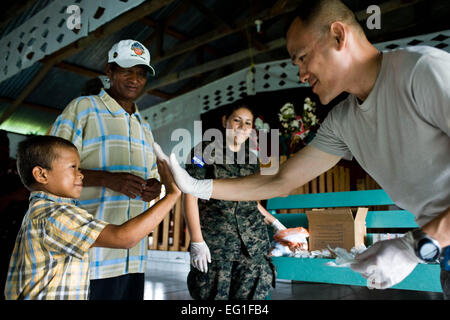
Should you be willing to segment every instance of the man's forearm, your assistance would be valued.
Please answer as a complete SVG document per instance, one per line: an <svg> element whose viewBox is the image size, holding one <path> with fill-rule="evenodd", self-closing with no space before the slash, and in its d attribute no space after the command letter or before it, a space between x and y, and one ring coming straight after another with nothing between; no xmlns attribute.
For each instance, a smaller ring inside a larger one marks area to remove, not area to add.
<svg viewBox="0 0 450 320"><path fill-rule="evenodd" d="M102 171L85 169L81 169L82 173L84 177L83 180L83 184L85 187L89 187L98 186L106 187L107 175L111 174L110 173L106 171Z"/></svg>
<svg viewBox="0 0 450 320"><path fill-rule="evenodd" d="M251 176L229 179L217 179L213 180L213 190L211 198L215 199L237 201L250 201L266 199L285 194L288 192L286 186L280 183L280 179L276 179L276 175L268 176L261 175L258 173Z"/></svg>
<svg viewBox="0 0 450 320"><path fill-rule="evenodd" d="M422 227L422 230L427 234L438 241L442 248L446 247L450 245L450 208L449 208L437 217L432 220Z"/></svg>
<svg viewBox="0 0 450 320"><path fill-rule="evenodd" d="M211 198L222 200L243 201L260 200L267 199L279 196L286 196L294 189L305 184L331 168L340 160L340 157L328 154L310 146L306 146L287 161L281 165L277 173L273 175L265 175L257 174L240 178L232 179L219 179L213 181L213 189Z"/></svg>

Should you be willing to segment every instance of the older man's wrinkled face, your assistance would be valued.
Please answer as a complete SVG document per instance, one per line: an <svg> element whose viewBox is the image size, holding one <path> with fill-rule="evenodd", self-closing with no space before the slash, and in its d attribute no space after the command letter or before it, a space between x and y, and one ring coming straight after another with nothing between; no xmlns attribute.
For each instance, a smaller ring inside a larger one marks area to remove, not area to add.
<svg viewBox="0 0 450 320"><path fill-rule="evenodd" d="M300 81L309 83L314 93L318 95L322 104L327 104L342 92L343 84L341 82L339 74L339 63L338 56L334 42L329 34L322 34L318 31L314 30L312 26L305 26L298 17L292 23L287 33L287 49L292 61L299 69L299 73Z"/></svg>

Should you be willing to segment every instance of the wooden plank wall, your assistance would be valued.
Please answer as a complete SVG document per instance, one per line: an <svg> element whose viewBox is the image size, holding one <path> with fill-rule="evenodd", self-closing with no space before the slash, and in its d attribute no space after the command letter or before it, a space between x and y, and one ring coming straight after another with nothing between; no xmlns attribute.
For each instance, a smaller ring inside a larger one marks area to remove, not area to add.
<svg viewBox="0 0 450 320"><path fill-rule="evenodd" d="M189 233L183 216L181 196L171 211L153 232L149 236L149 249L153 250L172 251L187 251L190 240Z"/></svg>
<svg viewBox="0 0 450 320"><path fill-rule="evenodd" d="M187 251L190 239L189 233L184 220L181 197L170 213L149 236L149 249L153 250L172 251ZM291 194L316 193L350 191L351 186L350 181L352 172L351 167L339 164L305 185L293 190ZM364 175L356 179L356 190L368 190L380 188L376 182L368 175ZM292 213L305 212L300 209L290 209L286 210L280 210L280 213ZM286 156L280 156L280 163L286 162Z"/></svg>

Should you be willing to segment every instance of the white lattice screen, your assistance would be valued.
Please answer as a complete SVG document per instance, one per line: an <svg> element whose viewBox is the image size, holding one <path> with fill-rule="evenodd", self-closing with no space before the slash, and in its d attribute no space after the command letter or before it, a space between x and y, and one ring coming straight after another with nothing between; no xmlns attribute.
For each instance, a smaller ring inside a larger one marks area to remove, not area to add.
<svg viewBox="0 0 450 320"><path fill-rule="evenodd" d="M44 57L62 48L87 35L105 23L145 1L146 0L59 0L53 2L35 15L19 27L14 30L0 40L0 82L1 82L30 66ZM79 19L81 23L81 28L72 27L77 20L73 16L80 12ZM77 6L80 11L70 10L67 9L71 6Z"/></svg>

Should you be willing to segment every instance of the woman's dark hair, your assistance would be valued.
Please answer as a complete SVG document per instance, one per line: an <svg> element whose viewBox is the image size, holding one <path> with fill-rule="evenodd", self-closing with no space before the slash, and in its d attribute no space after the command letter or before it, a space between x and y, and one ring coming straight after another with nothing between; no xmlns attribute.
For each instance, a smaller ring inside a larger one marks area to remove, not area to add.
<svg viewBox="0 0 450 320"><path fill-rule="evenodd" d="M56 149L58 147L63 147L77 149L73 143L65 139L54 136L33 136L19 143L17 154L17 167L19 175L24 186L31 190L36 181L35 180L32 173L33 168L37 166L50 170L52 163L58 156Z"/></svg>
<svg viewBox="0 0 450 320"><path fill-rule="evenodd" d="M233 113L234 112L239 109L244 108L248 110L249 110L253 117L255 117L255 114L252 108L246 104L244 103L236 103L227 108L223 111L222 116L225 116L227 120Z"/></svg>

